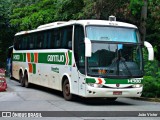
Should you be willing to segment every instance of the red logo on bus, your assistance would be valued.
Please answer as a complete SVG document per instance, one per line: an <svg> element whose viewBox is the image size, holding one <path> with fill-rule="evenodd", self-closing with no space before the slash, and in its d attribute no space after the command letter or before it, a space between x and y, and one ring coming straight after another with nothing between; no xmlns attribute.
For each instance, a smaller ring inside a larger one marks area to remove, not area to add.
<svg viewBox="0 0 160 120"><path fill-rule="evenodd" d="M121 84L116 84L116 87L119 87L120 85Z"/></svg>

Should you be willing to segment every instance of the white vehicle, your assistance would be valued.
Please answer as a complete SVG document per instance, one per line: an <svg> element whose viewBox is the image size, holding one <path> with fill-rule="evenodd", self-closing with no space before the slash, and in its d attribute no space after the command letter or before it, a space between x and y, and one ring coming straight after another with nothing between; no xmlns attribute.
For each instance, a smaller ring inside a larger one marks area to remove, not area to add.
<svg viewBox="0 0 160 120"><path fill-rule="evenodd" d="M126 23L116 21L114 16L110 16L110 21L100 20L78 20L66 22L56 22L40 26L37 29L29 31L24 31L20 32L15 35L15 39L13 51L13 62L12 73L13 77L19 80L22 86L29 87L30 82L31 83L62 91L65 99L70 100L76 95L84 97L104 97L109 99L114 100L118 97L140 97L142 93L143 83L142 85L143 75L143 63L142 48L144 45L147 47L149 55L149 60L153 60L154 55L152 46L147 42L141 41L137 27L134 25Z"/></svg>

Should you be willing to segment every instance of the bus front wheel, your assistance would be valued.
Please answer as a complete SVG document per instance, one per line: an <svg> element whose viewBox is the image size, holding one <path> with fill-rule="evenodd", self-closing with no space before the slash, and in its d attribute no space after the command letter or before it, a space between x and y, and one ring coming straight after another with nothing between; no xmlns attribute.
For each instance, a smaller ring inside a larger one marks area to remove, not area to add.
<svg viewBox="0 0 160 120"><path fill-rule="evenodd" d="M66 101L67 100L68 101L73 99L73 97L71 93L70 92L70 85L68 79L65 79L65 82L64 80L62 89L63 91L63 95Z"/></svg>

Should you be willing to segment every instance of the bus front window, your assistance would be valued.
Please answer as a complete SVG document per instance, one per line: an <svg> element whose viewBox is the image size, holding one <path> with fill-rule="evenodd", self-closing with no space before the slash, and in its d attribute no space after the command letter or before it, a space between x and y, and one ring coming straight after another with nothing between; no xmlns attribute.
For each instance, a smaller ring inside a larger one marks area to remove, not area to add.
<svg viewBox="0 0 160 120"><path fill-rule="evenodd" d="M90 40L95 41L101 41L116 42L134 43L140 43L139 34L137 29L133 28L128 28L116 27L100 26L87 26L86 28L87 36Z"/></svg>
<svg viewBox="0 0 160 120"><path fill-rule="evenodd" d="M88 57L88 75L92 76L101 77L120 77L122 78L141 77L143 76L142 61L142 55L141 46L136 45L118 44L99 43L92 43L92 55L89 59Z"/></svg>
<svg viewBox="0 0 160 120"><path fill-rule="evenodd" d="M88 75L92 76L101 77L109 77L116 78L114 77L123 78L141 77L143 76L143 72L142 57L141 43L138 31L136 28L130 28L114 26L96 26L90 25L86 27L87 39L88 37L91 41L92 45L92 55L91 57L87 59L87 71Z"/></svg>

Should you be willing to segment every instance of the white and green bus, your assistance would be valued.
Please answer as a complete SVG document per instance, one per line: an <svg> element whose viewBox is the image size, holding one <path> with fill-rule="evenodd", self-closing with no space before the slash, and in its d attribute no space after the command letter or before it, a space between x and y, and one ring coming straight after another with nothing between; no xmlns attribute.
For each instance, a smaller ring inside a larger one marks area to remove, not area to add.
<svg viewBox="0 0 160 120"><path fill-rule="evenodd" d="M134 25L126 23L116 21L114 16L111 16L108 21L104 20L78 20L66 22L56 22L39 26L37 29L28 31L23 31L16 34L15 38L13 51L12 74L14 78L19 80L22 86L29 87L30 83L50 88L57 90L62 91L65 99L70 100L76 95L84 97L102 97L114 100L118 97L140 97L142 93L143 83L142 85L143 77L143 62L142 47L145 46L147 47L149 55L149 60L153 60L154 55L152 46L150 43L141 41L139 33L137 27Z"/></svg>

